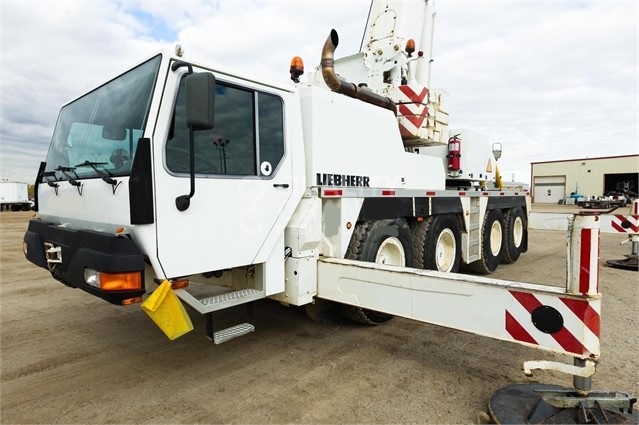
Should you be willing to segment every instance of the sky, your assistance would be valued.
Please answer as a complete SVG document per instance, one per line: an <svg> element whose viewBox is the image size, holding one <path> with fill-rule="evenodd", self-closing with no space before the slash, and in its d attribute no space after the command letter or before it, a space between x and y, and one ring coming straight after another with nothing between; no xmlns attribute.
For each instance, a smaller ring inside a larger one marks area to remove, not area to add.
<svg viewBox="0 0 639 425"><path fill-rule="evenodd" d="M436 0L431 87L448 91L451 128L471 128L504 145L499 167L504 180L530 183L530 162L638 154L639 150L639 10L638 1L517 0ZM333 27L339 33L340 43L335 54L337 58L358 52L370 4L369 0L279 1L14 1L0 0L0 180L33 182L40 162L44 161L60 107L160 50L180 44L185 50L184 58L275 82L290 83L288 70L292 56L302 56L307 71L318 65L322 46Z"/></svg>

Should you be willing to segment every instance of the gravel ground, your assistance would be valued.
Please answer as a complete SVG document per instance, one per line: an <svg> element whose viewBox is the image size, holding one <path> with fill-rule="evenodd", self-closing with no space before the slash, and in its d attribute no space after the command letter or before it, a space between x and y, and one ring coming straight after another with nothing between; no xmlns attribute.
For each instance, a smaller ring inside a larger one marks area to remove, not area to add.
<svg viewBox="0 0 639 425"><path fill-rule="evenodd" d="M349 322L329 326L309 320L301 308L286 307L266 299L256 304L256 332L216 347L205 338L203 317L189 309L196 330L174 341L169 341L138 306L117 307L65 286L52 279L47 272L28 263L21 252L21 241L30 213L0 213L0 380L1 424L62 423L403 423L448 424L473 423L484 418L489 398L496 390L513 383L543 383L571 387L572 377L553 372L540 371L528 379L521 371L524 360L559 360L570 364L573 359L513 344L399 318L377 327L368 327ZM639 310L639 283L635 272L601 267L600 286L603 293L602 322L602 357L593 381L593 390L612 390L639 394L638 338ZM496 278L562 285L565 271L565 233L560 231L538 230L530 232L529 251L514 264L501 266L492 276ZM631 250L620 235L602 234L601 261L623 258Z"/></svg>

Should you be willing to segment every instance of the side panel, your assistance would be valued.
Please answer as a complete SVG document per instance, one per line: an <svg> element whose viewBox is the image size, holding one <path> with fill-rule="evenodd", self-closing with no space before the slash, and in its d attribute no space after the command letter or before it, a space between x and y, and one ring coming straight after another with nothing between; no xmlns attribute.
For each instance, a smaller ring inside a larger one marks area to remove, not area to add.
<svg viewBox="0 0 639 425"><path fill-rule="evenodd" d="M321 186L420 189L444 190L445 185L445 173L440 159L406 152L399 131L396 118L391 111L339 94L319 88L303 87L300 92L303 111L304 131L304 141L308 154L306 160L306 177L308 187Z"/></svg>

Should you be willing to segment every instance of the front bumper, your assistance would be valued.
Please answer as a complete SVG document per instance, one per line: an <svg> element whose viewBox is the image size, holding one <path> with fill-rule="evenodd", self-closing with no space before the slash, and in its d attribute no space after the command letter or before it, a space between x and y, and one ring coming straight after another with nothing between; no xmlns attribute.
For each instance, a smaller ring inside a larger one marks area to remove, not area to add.
<svg viewBox="0 0 639 425"><path fill-rule="evenodd" d="M76 230L63 227L36 219L32 219L24 236L25 255L28 260L38 266L49 270L54 278L68 286L78 288L114 304L122 304L124 300L139 297L145 293L144 282L144 257L130 238L124 236L88 230ZM105 291L87 284L84 278L84 272L85 268L107 273L116 273L141 272L141 286L140 290ZM55 255L50 254L55 250ZM48 256L46 250L50 250Z"/></svg>

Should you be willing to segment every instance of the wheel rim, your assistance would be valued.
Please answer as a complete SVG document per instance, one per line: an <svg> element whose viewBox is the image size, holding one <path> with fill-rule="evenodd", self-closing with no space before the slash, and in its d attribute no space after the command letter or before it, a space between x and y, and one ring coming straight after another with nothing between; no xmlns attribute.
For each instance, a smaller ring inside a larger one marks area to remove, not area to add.
<svg viewBox="0 0 639 425"><path fill-rule="evenodd" d="M513 242L515 247L519 248L521 245L523 238L523 232L524 234L523 228L524 228L522 219L520 217L516 217L516 218L513 224L512 234L513 236Z"/></svg>
<svg viewBox="0 0 639 425"><path fill-rule="evenodd" d="M378 250L375 260L376 263L398 266L405 266L405 252L402 243L397 238L391 237L387 237L381 244Z"/></svg>
<svg viewBox="0 0 639 425"><path fill-rule="evenodd" d="M494 221L491 227L490 238L490 249L493 256L498 256L501 250L502 238L502 227L499 221Z"/></svg>
<svg viewBox="0 0 639 425"><path fill-rule="evenodd" d="M444 229L438 237L436 244L436 249L435 258L437 270L445 272L450 272L452 269L455 262L456 251L457 251L455 236L450 229Z"/></svg>

